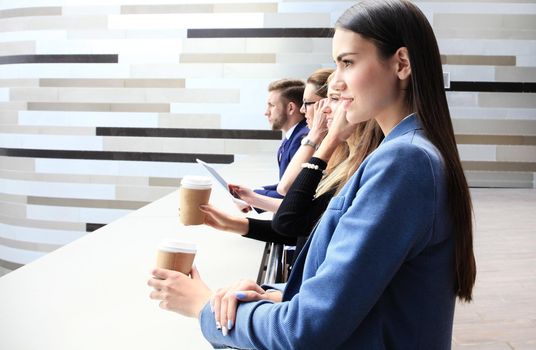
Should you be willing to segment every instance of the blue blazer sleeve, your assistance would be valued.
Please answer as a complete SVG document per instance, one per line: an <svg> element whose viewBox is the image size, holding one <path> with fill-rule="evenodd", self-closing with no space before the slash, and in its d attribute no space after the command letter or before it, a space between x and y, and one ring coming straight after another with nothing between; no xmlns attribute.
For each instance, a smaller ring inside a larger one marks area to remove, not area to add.
<svg viewBox="0 0 536 350"><path fill-rule="evenodd" d="M436 197L434 173L428 154L418 146L396 143L392 146L388 144L382 146L367 159L338 196L332 199L312 238L303 270L303 279L299 290L290 300L275 304L264 301L239 304L235 328L225 337L216 329L214 317L207 306L202 312L201 325L203 333L209 342L244 349L332 349L342 346L355 348L360 343L353 343L363 321L372 309L403 263L422 249L432 231Z"/></svg>
<svg viewBox="0 0 536 350"><path fill-rule="evenodd" d="M269 185L267 186L263 186L263 188L261 189L255 189L254 192L262 195L274 198L284 198L284 196L283 196L277 192L277 185Z"/></svg>

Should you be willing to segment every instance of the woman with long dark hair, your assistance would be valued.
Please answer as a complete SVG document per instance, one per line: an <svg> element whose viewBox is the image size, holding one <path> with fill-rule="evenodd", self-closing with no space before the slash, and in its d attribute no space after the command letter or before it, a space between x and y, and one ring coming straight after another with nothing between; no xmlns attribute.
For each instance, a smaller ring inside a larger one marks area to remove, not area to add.
<svg viewBox="0 0 536 350"><path fill-rule="evenodd" d="M471 301L476 269L472 246L472 214L470 196L457 151L444 90L438 46L431 27L422 12L408 0L373 0L360 3L345 12L336 24L332 53L337 65L335 79L342 81L341 100L347 122L353 124L374 118L386 136L381 145L363 161L355 174L330 202L326 211L298 258L280 301L269 298L259 286L214 300L214 312L208 302L213 294L201 280L196 269L192 269L191 277L165 270L155 270L154 275L165 280L153 280L148 283L155 288L151 297L163 301L160 306L200 320L203 334L212 345L249 349L450 349L455 300ZM314 157L328 160L333 150L341 140L329 132ZM215 325L213 312L221 314L220 320L230 320L223 334ZM236 305L236 297L241 301L261 299Z"/></svg>

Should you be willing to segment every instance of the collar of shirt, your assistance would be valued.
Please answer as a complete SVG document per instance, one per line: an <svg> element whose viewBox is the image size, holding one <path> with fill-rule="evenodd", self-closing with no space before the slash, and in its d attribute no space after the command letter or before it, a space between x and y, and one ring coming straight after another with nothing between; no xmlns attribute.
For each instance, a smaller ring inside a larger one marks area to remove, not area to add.
<svg viewBox="0 0 536 350"><path fill-rule="evenodd" d="M290 138L292 135L296 127L299 123L297 123L289 129L285 134L285 139L290 139Z"/></svg>

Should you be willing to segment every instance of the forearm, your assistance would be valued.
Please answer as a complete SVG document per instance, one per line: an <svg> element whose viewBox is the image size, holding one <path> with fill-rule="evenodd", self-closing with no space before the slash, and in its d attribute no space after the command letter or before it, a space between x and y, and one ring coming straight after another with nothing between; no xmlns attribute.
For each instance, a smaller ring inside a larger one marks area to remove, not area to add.
<svg viewBox="0 0 536 350"><path fill-rule="evenodd" d="M315 151L313 147L306 145L302 145L298 150L293 157L279 183L277 187L277 192L283 195L286 195L292 184L295 180L301 170L301 165L309 160Z"/></svg>
<svg viewBox="0 0 536 350"><path fill-rule="evenodd" d="M248 204L249 204L257 208L272 212L276 212L278 209L282 201L282 199L274 198L254 193L256 194L251 196L251 198L248 198Z"/></svg>

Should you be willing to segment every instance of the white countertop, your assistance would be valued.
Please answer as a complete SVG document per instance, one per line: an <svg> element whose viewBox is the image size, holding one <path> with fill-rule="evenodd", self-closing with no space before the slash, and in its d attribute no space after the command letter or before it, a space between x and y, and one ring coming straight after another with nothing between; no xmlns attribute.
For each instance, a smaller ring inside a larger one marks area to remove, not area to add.
<svg viewBox="0 0 536 350"><path fill-rule="evenodd" d="M146 284L155 263L157 244L164 238L177 238L197 242L198 252L195 262L203 278L211 288L226 286L244 278L256 280L265 244L229 233L224 233L205 226L182 226L178 219L178 190L165 197L31 263L0 278L0 348L8 350L115 349L209 349L213 348L203 338L197 320L159 309L158 302L149 299L150 288ZM257 162L244 167L234 164L225 168L222 174L235 175L228 181L246 184L247 178L271 184L275 172L269 172L256 168ZM222 188L214 184L210 202L229 212L240 215Z"/></svg>

